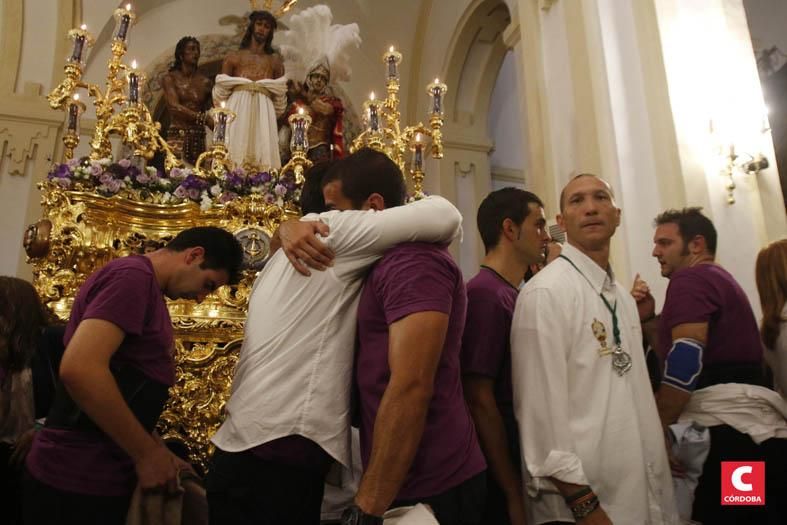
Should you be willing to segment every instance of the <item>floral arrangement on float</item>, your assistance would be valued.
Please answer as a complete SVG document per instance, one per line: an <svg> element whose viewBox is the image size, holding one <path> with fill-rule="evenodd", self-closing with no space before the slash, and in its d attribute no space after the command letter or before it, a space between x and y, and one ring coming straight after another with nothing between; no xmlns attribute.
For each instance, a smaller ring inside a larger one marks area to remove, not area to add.
<svg viewBox="0 0 787 525"><path fill-rule="evenodd" d="M157 204L178 204L191 201L198 204L203 212L219 205L223 205L243 196L260 195L265 204L283 206L287 203L296 203L300 201L301 189L291 174L278 175L275 171L246 172L243 168L236 168L217 176L211 175L207 177L198 175L190 168L175 167L166 173L154 167L138 167L128 158L115 162L108 158L94 160L84 157L51 166L47 179L62 190L91 191L105 197L120 196Z"/></svg>

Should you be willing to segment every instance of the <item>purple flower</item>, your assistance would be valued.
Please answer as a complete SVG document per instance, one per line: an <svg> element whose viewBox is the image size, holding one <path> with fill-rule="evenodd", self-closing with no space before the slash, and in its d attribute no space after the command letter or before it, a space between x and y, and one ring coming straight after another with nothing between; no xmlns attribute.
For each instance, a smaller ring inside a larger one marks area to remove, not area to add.
<svg viewBox="0 0 787 525"><path fill-rule="evenodd" d="M69 160L68 160L66 164L67 166L73 170L75 168L80 165L81 160L77 158L73 158Z"/></svg>
<svg viewBox="0 0 787 525"><path fill-rule="evenodd" d="M72 183L71 179L65 178L56 178L55 180L56 184L62 188L63 189L67 189L71 187Z"/></svg>
<svg viewBox="0 0 787 525"><path fill-rule="evenodd" d="M113 175L109 172L104 172L104 173L100 175L99 180L100 183L108 187L109 187L110 182L114 180Z"/></svg>
<svg viewBox="0 0 787 525"><path fill-rule="evenodd" d="M70 178L72 174L70 169L69 164L59 164L50 173L50 178Z"/></svg>
<svg viewBox="0 0 787 525"><path fill-rule="evenodd" d="M127 169L131 166L131 161L128 159L124 158L124 159L119 160L117 164L119 164L122 168Z"/></svg>
<svg viewBox="0 0 787 525"><path fill-rule="evenodd" d="M274 189L275 194L281 197L285 195L287 193L287 189L284 185L280 184L277 184Z"/></svg>
<svg viewBox="0 0 787 525"><path fill-rule="evenodd" d="M137 176L136 177L136 182L140 184L145 184L151 181L151 178L147 173L143 172L139 172Z"/></svg>
<svg viewBox="0 0 787 525"><path fill-rule="evenodd" d="M170 174L170 178L177 180L183 179L186 175L185 170L176 167L171 170Z"/></svg>
<svg viewBox="0 0 787 525"><path fill-rule="evenodd" d="M237 194L233 192L225 192L220 196L219 201L221 204L225 204L237 198L238 198L238 194Z"/></svg>
<svg viewBox="0 0 787 525"><path fill-rule="evenodd" d="M239 174L237 169L230 172L226 173L225 178L225 186L233 189L238 190L242 188L244 180L242 174Z"/></svg>
<svg viewBox="0 0 787 525"><path fill-rule="evenodd" d="M200 198L200 190L197 188L189 188L187 191L188 197L192 200L196 200Z"/></svg>
<svg viewBox="0 0 787 525"><path fill-rule="evenodd" d="M175 189L175 190L173 194L180 199L183 199L187 197L187 190L181 185Z"/></svg>
<svg viewBox="0 0 787 525"><path fill-rule="evenodd" d="M190 173L181 184L187 189L195 189L199 192L199 191L207 188L207 182L204 180Z"/></svg>
<svg viewBox="0 0 787 525"><path fill-rule="evenodd" d="M114 179L106 183L106 185L109 191L113 193L117 193L121 188L122 186L122 182Z"/></svg>
<svg viewBox="0 0 787 525"><path fill-rule="evenodd" d="M89 170L91 175L94 177L99 177L103 172L103 167L97 163L91 163Z"/></svg>
<svg viewBox="0 0 787 525"><path fill-rule="evenodd" d="M274 195L273 195L269 193L265 195L264 199L267 204L273 204L275 201L276 200Z"/></svg>

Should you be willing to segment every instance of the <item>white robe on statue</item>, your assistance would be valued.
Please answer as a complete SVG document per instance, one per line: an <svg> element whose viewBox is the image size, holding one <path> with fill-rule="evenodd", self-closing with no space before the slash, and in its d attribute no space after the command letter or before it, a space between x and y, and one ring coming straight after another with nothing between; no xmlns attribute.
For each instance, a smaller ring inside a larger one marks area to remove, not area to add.
<svg viewBox="0 0 787 525"><path fill-rule="evenodd" d="M226 142L231 160L238 166L249 163L259 167L281 168L281 162L279 153L277 119L286 110L286 77L253 81L247 78L235 77L224 74L218 74L213 90L214 104L218 106L222 101L226 101L226 107L235 113L235 119L227 126Z"/></svg>

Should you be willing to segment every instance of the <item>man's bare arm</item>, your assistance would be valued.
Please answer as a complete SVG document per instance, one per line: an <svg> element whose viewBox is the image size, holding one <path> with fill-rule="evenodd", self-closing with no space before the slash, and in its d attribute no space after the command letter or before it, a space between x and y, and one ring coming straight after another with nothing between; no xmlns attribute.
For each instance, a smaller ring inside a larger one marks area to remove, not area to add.
<svg viewBox="0 0 787 525"><path fill-rule="evenodd" d="M663 383L662 383L656 395L657 406L662 424L666 428L677 421L680 415L691 397L690 393ZM707 343L708 323L686 323L675 326L672 330L671 335L673 341L684 338L688 339L692 339L704 345Z"/></svg>
<svg viewBox="0 0 787 525"><path fill-rule="evenodd" d="M125 334L119 327L110 322L98 319L86 319L79 324L62 358L60 369L60 378L73 400L96 424L134 460L140 484L147 489L167 486L173 493L177 487L177 471L171 454L146 431L133 414L121 394L109 367L110 359L122 342Z"/></svg>
<svg viewBox="0 0 787 525"><path fill-rule="evenodd" d="M579 525L610 525L613 523L600 505L584 518L576 522ZM576 494L581 490L589 488L588 486L579 485L563 482L554 478L549 479L553 483L564 498L569 498Z"/></svg>
<svg viewBox="0 0 787 525"><path fill-rule="evenodd" d="M355 500L357 505L366 513L381 516L395 499L412 464L424 431L428 409L433 393L434 381L446 335L449 319L447 314L430 311L412 314L389 325L389 365L391 373L389 382L381 401L374 425L372 449L368 468L364 474Z"/></svg>
<svg viewBox="0 0 787 525"><path fill-rule="evenodd" d="M463 387L466 400L476 427L481 446L488 463L492 475L505 494L508 504L509 519L512 525L525 524L525 506L521 475L518 465L514 465L510 457L508 441L503 420L494 395L494 379L473 374L463 376Z"/></svg>

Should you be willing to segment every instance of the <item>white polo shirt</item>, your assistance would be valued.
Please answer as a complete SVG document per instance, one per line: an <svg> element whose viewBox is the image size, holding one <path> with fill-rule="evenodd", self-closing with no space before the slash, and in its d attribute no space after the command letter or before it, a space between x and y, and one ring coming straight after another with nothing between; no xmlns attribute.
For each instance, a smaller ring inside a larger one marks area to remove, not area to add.
<svg viewBox="0 0 787 525"><path fill-rule="evenodd" d="M394 245L410 241L448 243L461 234L461 215L451 203L441 197L433 196L410 204L380 211L334 211L308 216L303 220L319 220L331 227L325 242L335 253L334 266L323 272L313 272L310 278L297 273L281 251L275 254L257 278L250 297L244 339L234 377L231 396L226 406L227 418L212 439L216 446L227 452L243 451L282 437L300 435L315 442L345 467L351 467L350 438L350 398L358 300L363 280L369 267Z"/></svg>

